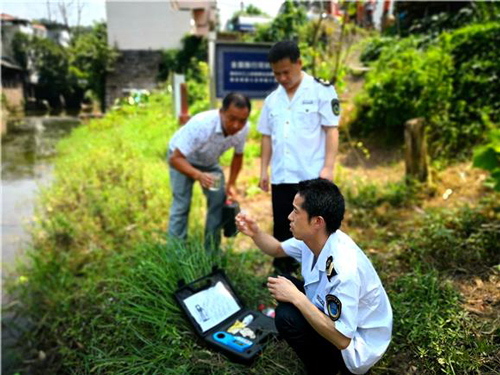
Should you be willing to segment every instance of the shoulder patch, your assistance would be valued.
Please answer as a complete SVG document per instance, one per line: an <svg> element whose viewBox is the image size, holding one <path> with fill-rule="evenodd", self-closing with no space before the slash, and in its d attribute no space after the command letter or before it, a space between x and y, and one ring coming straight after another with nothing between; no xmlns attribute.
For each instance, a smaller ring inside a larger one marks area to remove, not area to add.
<svg viewBox="0 0 500 375"><path fill-rule="evenodd" d="M321 78L314 77L315 81L323 85L324 86L329 87L327 86L332 86L331 82L328 81Z"/></svg>
<svg viewBox="0 0 500 375"><path fill-rule="evenodd" d="M326 300L327 310L330 317L333 321L337 321L340 317L341 313L341 302L336 296L329 294L326 296Z"/></svg>
<svg viewBox="0 0 500 375"><path fill-rule="evenodd" d="M335 116L339 116L340 112L340 104L339 100L335 98L336 99L332 99L331 104L332 111Z"/></svg>

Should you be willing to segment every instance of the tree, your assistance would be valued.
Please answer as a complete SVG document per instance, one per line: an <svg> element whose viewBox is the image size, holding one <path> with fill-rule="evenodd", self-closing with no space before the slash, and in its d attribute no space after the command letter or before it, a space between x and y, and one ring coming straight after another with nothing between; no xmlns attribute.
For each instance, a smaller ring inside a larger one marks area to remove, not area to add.
<svg viewBox="0 0 500 375"><path fill-rule="evenodd" d="M114 63L118 55L116 50L108 46L107 39L107 29L105 23L96 23L90 32L82 33L77 36L73 41L69 49L70 63L70 68L73 75L77 77L80 85L94 93L100 102L101 108L103 111L105 107L105 81L107 73L113 69Z"/></svg>
<svg viewBox="0 0 500 375"><path fill-rule="evenodd" d="M38 75L38 82L36 88L36 99L47 100L52 108L60 108L64 105L61 100L63 96L65 103L75 103L77 97L81 95L81 91L74 79L72 79L69 69L69 62L68 53L66 49L49 39L17 33L14 37L13 44L14 57L21 67L29 71Z"/></svg>
<svg viewBox="0 0 500 375"><path fill-rule="evenodd" d="M187 35L182 40L182 48L164 51L163 54L158 77L159 80L166 80L171 72L186 74L188 79L193 79L199 82L203 80L202 73L199 68L198 62L202 61L207 62L208 58L208 48L207 39L205 38L192 35Z"/></svg>
<svg viewBox="0 0 500 375"><path fill-rule="evenodd" d="M255 39L257 41L274 42L281 40L297 40L299 36L299 30L307 21L307 17L306 12L303 6L292 1L288 0L282 5L282 10L270 25L263 25L258 27Z"/></svg>

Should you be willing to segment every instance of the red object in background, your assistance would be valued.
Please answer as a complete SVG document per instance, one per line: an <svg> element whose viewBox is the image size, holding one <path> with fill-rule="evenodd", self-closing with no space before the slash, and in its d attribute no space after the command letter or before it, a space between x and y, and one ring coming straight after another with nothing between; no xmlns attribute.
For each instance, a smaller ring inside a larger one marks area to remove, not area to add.
<svg viewBox="0 0 500 375"><path fill-rule="evenodd" d="M258 306L258 310L268 317L275 318L275 309L271 307L265 307L265 305L263 304L259 304Z"/></svg>

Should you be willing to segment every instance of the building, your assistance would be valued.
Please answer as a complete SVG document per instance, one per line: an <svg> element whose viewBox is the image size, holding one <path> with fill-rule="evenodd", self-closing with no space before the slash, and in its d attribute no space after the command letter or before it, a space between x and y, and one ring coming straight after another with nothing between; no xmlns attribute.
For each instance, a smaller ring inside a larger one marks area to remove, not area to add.
<svg viewBox="0 0 500 375"><path fill-rule="evenodd" d="M214 1L174 1L162 0L154 2L120 2L107 0L106 5L108 36L108 45L118 48L120 55L115 64L114 71L108 75L106 85L106 107L111 106L115 100L128 94L131 90L138 89L152 90L156 87L159 68L163 51L180 48L182 39L187 33L205 37L215 26L216 14Z"/></svg>
<svg viewBox="0 0 500 375"><path fill-rule="evenodd" d="M64 25L57 23L53 22L49 23L48 22L41 26L45 27L45 36L61 46L66 48L70 46L71 36L69 29Z"/></svg>
<svg viewBox="0 0 500 375"><path fill-rule="evenodd" d="M12 44L15 35L19 32L30 36L34 35L34 32L32 24L29 20L19 18L3 13L2 12L1 16L1 29L2 51L2 60L6 60L14 64L15 60L13 55Z"/></svg>
<svg viewBox="0 0 500 375"><path fill-rule="evenodd" d="M6 60L2 59L1 62L1 81L0 88L2 95L2 101L5 100L5 103L2 103L2 107L5 104L9 111L17 112L23 110L24 106L24 72L21 67Z"/></svg>

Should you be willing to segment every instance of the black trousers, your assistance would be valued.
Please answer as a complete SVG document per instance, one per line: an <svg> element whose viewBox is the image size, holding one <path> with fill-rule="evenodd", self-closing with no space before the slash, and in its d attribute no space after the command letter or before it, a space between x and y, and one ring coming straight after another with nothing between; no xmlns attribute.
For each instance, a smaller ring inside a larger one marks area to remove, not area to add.
<svg viewBox="0 0 500 375"><path fill-rule="evenodd" d="M339 373L343 374L352 374L346 367L340 350L314 330L314 329L307 321L299 310L292 303L279 303L276 309L275 321L276 327L280 334L295 351L304 364L308 374L327 374L331 375ZM297 287L304 294L303 282L293 277L288 277Z"/></svg>
<svg viewBox="0 0 500 375"><path fill-rule="evenodd" d="M293 200L298 190L298 184L273 184L271 189L272 197L273 219L274 223L273 230L273 236L281 242L293 237L290 229L290 222L287 218L293 209ZM293 258L287 257L285 258L275 258L273 264L277 271L287 274L295 271L298 267L298 263Z"/></svg>

